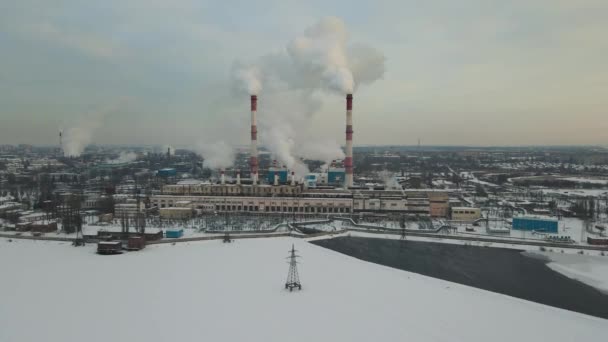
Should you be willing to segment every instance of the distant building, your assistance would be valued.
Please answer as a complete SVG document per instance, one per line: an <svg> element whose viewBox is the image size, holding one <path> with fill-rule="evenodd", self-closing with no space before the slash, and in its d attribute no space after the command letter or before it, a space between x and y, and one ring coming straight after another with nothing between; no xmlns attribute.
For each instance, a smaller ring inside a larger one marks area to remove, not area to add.
<svg viewBox="0 0 608 342"><path fill-rule="evenodd" d="M429 211L431 217L447 217L449 213L449 205L448 201L449 199L447 193L435 193L431 192L428 193L429 201Z"/></svg>
<svg viewBox="0 0 608 342"><path fill-rule="evenodd" d="M119 218L124 217L133 218L131 217L136 217L138 213L142 213L145 212L145 206L142 200L139 204L139 209L137 202L133 199L129 199L126 203L122 203L116 204L114 209L115 217Z"/></svg>
<svg viewBox="0 0 608 342"><path fill-rule="evenodd" d="M193 209L188 207L168 207L164 208L160 208L159 212L161 219L165 219L184 220L192 218L193 214Z"/></svg>
<svg viewBox="0 0 608 342"><path fill-rule="evenodd" d="M451 219L455 221L462 221L471 222L481 218L481 212L480 208L464 207L455 207L451 209Z"/></svg>
<svg viewBox="0 0 608 342"><path fill-rule="evenodd" d="M286 184L288 180L288 170L284 168L280 168L271 167L268 171L267 176L267 180L268 184L274 184L275 175L278 176L278 180L279 184Z"/></svg>
<svg viewBox="0 0 608 342"><path fill-rule="evenodd" d="M175 177L177 173L176 169L172 168L165 168L157 171L157 175L160 177L166 178L171 177Z"/></svg>
<svg viewBox="0 0 608 342"><path fill-rule="evenodd" d="M553 219L544 218L528 217L514 217L512 221L512 227L514 230L533 231L552 233L558 233L558 221Z"/></svg>

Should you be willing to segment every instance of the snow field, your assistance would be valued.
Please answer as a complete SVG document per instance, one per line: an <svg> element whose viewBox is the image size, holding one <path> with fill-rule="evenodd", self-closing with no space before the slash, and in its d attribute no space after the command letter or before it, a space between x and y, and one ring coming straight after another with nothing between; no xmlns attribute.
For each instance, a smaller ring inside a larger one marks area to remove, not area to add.
<svg viewBox="0 0 608 342"><path fill-rule="evenodd" d="M96 256L94 245L74 249L68 243L0 240L0 259L3 264L0 292L3 296L0 312L0 341L148 341L404 341L510 341L514 340L603 341L608 331L608 324L605 320L365 262L292 238L238 240L231 244L212 241L151 246L142 251L113 256ZM299 267L303 288L301 292L288 293L283 288L288 269L286 257L292 243L302 257Z"/></svg>

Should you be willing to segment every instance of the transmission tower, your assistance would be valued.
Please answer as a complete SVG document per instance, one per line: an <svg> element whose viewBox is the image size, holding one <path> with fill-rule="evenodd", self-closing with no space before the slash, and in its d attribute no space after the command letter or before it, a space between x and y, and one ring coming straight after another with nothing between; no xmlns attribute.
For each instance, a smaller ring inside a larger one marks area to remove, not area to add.
<svg viewBox="0 0 608 342"><path fill-rule="evenodd" d="M301 291L302 287L299 278L297 267L297 261L298 255L296 255L296 251L292 243L292 248L288 257L290 266L287 278L285 285L285 289L289 289L291 293L295 287L296 288Z"/></svg>
<svg viewBox="0 0 608 342"><path fill-rule="evenodd" d="M227 232L226 232L223 238L223 243L231 243L232 241L232 240L229 233Z"/></svg>

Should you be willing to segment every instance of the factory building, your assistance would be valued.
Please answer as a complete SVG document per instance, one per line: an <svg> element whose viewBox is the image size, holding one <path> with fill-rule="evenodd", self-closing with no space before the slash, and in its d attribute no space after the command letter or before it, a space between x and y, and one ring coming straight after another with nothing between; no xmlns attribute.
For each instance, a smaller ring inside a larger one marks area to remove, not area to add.
<svg viewBox="0 0 608 342"><path fill-rule="evenodd" d="M183 184L163 185L161 195L172 195L176 196L183 195L196 195L219 196L259 196L263 197L276 196L296 196L302 193L303 187L299 186L283 185L274 186L270 185L260 185L254 186L250 184L236 185L238 184L212 184L204 182L197 183L190 182Z"/></svg>
<svg viewBox="0 0 608 342"><path fill-rule="evenodd" d="M150 203L160 209L183 206L184 201L189 201L192 209L201 209L208 212L211 205L215 211L228 212L303 213L342 213L365 212L389 212L425 215L432 215L431 208L435 208L433 212L436 217L446 217L441 215L447 210L448 200L447 194L435 192L397 190L391 191L362 189L354 191L339 189L323 189L309 188L304 185L252 185L216 184L188 182L184 184L166 185L162 187L162 194L153 196Z"/></svg>
<svg viewBox="0 0 608 342"><path fill-rule="evenodd" d="M531 231L535 231L551 233L558 233L558 221L553 219L532 217L514 217L512 221L512 228L515 230Z"/></svg>
<svg viewBox="0 0 608 342"><path fill-rule="evenodd" d="M453 207L451 210L451 216L452 220L456 221L471 222L481 218L481 212L480 208L466 207Z"/></svg>
<svg viewBox="0 0 608 342"><path fill-rule="evenodd" d="M162 219L184 220L192 218L193 214L193 210L189 207L167 207L159 209L159 214Z"/></svg>
<svg viewBox="0 0 608 342"><path fill-rule="evenodd" d="M157 171L157 175L160 177L166 178L169 177L174 177L178 174L177 173L176 169L172 168L165 168Z"/></svg>
<svg viewBox="0 0 608 342"><path fill-rule="evenodd" d="M162 186L160 194L151 197L151 205L159 209L160 215L167 218L194 213L190 209L202 212L242 212L287 214L291 213L318 214L369 212L404 213L440 217L448 216L449 200L447 194L430 191L385 190L381 189L358 189L353 186L353 131L352 110L353 96L349 93L346 97L346 131L345 158L340 163L336 161L320 173L307 175L302 182L296 182L295 174L274 160L266 175L266 184L260 184L258 177L259 165L257 143L257 95L250 96L251 121L251 140L249 162L252 182L241 183L240 172L237 172L236 182L227 182L222 169L219 184L195 181L185 181ZM160 170L159 175L167 177L174 176L167 171Z"/></svg>
<svg viewBox="0 0 608 342"><path fill-rule="evenodd" d="M139 213L143 213L145 210L145 206L143 202L140 202L139 205L135 199L128 199L125 203L121 203L115 204L114 212L116 217L125 217L132 218L136 217Z"/></svg>
<svg viewBox="0 0 608 342"><path fill-rule="evenodd" d="M429 209L431 217L447 217L450 209L449 200L448 194L444 192L428 192L429 202Z"/></svg>
<svg viewBox="0 0 608 342"><path fill-rule="evenodd" d="M268 169L267 175L267 179L266 179L268 184L275 184L275 182L278 182L278 184L286 184L288 181L288 174L289 174L288 170L284 167L281 167L273 166Z"/></svg>
<svg viewBox="0 0 608 342"><path fill-rule="evenodd" d="M257 197L235 196L180 196L158 195L151 198L151 202L153 206L157 206L161 211L165 208L172 208L176 206L176 202L186 200L191 201L194 208L205 210L209 205L213 205L216 212L242 212L265 213L307 213L311 214L320 213L352 213L352 199L347 197L345 198L323 198L303 196L295 197Z"/></svg>

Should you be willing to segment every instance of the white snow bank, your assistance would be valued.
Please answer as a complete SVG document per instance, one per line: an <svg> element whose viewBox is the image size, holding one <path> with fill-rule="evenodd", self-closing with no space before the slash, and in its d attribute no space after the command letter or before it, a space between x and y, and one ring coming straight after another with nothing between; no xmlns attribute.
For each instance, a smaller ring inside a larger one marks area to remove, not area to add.
<svg viewBox="0 0 608 342"><path fill-rule="evenodd" d="M551 261L546 265L553 270L573 279L577 280L608 294L608 257L604 256L598 256L571 254L563 254L547 252L541 252L537 251L528 253L540 255L548 258Z"/></svg>
<svg viewBox="0 0 608 342"><path fill-rule="evenodd" d="M217 241L150 246L142 251L113 256L96 256L94 245L76 248L66 243L0 240L0 258L3 262L0 291L3 295L0 307L0 341L59 341L63 342L130 341L409 341L603 341L608 333L608 324L605 320L361 261L296 239L274 238L268 239L237 240L230 245ZM293 242L302 257L299 267L303 288L301 292L288 293L283 289L288 267L285 257Z"/></svg>

